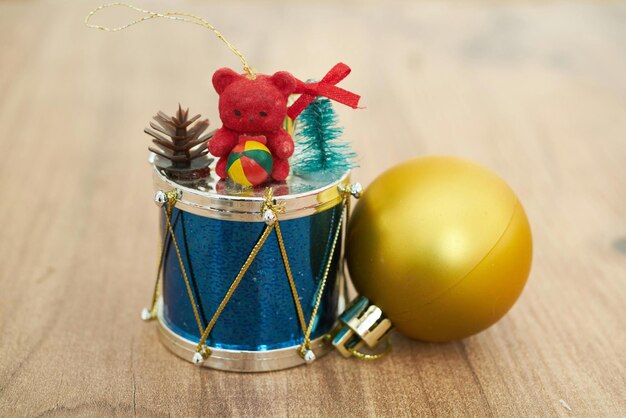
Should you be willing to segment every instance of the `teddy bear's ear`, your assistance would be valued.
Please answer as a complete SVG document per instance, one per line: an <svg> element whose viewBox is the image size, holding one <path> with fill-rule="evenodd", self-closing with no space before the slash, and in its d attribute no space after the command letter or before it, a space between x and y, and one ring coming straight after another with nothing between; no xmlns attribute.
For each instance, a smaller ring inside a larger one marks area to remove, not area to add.
<svg viewBox="0 0 626 418"><path fill-rule="evenodd" d="M220 96L224 90L232 83L237 80L244 76L242 76L229 68L219 68L214 74L212 78L212 82L215 89Z"/></svg>
<svg viewBox="0 0 626 418"><path fill-rule="evenodd" d="M290 73L283 71L279 71L270 77L270 81L274 84L283 95L288 96L294 92L296 87L296 80Z"/></svg>

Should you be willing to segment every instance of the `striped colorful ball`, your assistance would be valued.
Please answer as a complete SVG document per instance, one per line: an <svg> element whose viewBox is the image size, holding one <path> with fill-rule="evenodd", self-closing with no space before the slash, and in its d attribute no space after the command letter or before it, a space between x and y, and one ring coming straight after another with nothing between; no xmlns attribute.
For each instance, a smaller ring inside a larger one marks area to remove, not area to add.
<svg viewBox="0 0 626 418"><path fill-rule="evenodd" d="M245 143L236 145L231 152L228 158L227 165L227 172L229 177L235 182L241 185L248 186L253 186L261 184L268 179L271 173L273 164L272 156L268 148L263 144L256 141L246 141Z"/></svg>

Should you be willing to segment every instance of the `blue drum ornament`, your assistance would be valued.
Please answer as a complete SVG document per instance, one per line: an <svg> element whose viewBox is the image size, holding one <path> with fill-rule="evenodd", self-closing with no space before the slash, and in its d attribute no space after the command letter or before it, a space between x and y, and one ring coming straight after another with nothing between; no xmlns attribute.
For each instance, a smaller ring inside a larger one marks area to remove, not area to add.
<svg viewBox="0 0 626 418"><path fill-rule="evenodd" d="M88 27L115 32L155 17L199 25L213 32L242 62L244 74L229 68L218 68L210 79L219 98L217 108L222 127L207 133L210 123L179 105L174 116L158 111L143 131L151 137L150 156L156 193L155 201L162 211L160 226L162 243L151 306L142 311L142 320L157 319L161 340L174 353L199 365L234 371L258 371L282 369L311 362L330 348L330 335L345 301L345 279L339 273L343 258L342 244L351 195L360 194L360 186L349 184L349 174L356 156L348 144L340 140L342 132L331 102L337 102L357 110L360 96L337 85L352 72L346 64L338 63L317 81L304 82L287 71L265 74L254 71L242 53L211 25L199 16L177 12L157 13L139 9L128 4L113 3L93 9L84 20ZM90 19L99 11L114 6L124 6L147 16L116 28L91 24ZM260 183L275 181L265 186Z"/></svg>
<svg viewBox="0 0 626 418"><path fill-rule="evenodd" d="M173 179L155 163L153 155L152 162L157 204L161 207L162 252L159 267L162 279L157 281L152 309L144 309L143 319L157 318L160 338L167 348L182 358L200 365L230 371L270 371L308 363L330 350L330 333L340 312L344 309L345 281L340 272L344 224L351 191L358 194L359 186L349 184L349 171L318 174L309 178L292 175L284 182L244 189L233 183L210 178L182 181Z"/></svg>

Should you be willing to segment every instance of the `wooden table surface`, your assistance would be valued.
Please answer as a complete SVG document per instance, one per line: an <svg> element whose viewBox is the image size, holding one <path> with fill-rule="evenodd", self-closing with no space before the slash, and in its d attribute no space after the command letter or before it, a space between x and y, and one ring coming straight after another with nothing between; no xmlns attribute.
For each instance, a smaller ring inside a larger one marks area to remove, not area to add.
<svg viewBox="0 0 626 418"><path fill-rule="evenodd" d="M266 72L287 69L300 78L320 78L335 62L346 61L354 71L341 85L363 94L366 110L339 109L346 134L362 158L355 177L366 186L377 174L412 155L453 154L479 162L501 175L522 198L532 226L535 245L533 271L521 299L505 318L485 332L462 341L443 344L420 343L395 334L393 355L376 362L345 360L333 352L311 366L264 374L239 374L200 369L170 354L158 341L155 324L140 322L139 311L149 302L157 254L157 210L153 204L150 168L146 162L148 137L141 132L157 109L173 112L178 102L209 117L214 127L219 125L210 77L216 68L240 63L206 30L170 22L149 22L114 35L84 28L82 18L98 1L16 1L0 1L0 143L2 147L0 227L0 416L198 415L389 416L617 416L626 414L626 31L626 3L517 2L248 2L179 1L175 8L205 16L235 42L256 68ZM121 11L102 14L99 22L121 23L136 15ZM138 0L137 5L163 10L169 3Z"/></svg>

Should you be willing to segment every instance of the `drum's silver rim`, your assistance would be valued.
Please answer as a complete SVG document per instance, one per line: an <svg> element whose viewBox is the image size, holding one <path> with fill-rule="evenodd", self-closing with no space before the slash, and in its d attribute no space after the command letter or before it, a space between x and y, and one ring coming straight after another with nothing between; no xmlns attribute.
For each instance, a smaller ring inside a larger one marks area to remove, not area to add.
<svg viewBox="0 0 626 418"><path fill-rule="evenodd" d="M301 347L297 345L290 347L272 350L262 351L231 350L209 347L213 353L204 361L203 366L226 371L243 372L261 372L285 369L306 364L297 351ZM168 327L163 318L162 297L158 304L158 313L157 318L159 338L166 348L178 356L190 362L196 351L197 343L192 341L177 334ZM330 340L326 336L322 336L311 342L311 348L318 358L331 350Z"/></svg>
<svg viewBox="0 0 626 418"><path fill-rule="evenodd" d="M263 197L257 196L248 197L207 192L184 186L165 176L154 163L154 159L149 160L153 168L153 176L155 191L167 192L176 189L179 197L175 206L179 209L201 216L218 219L246 222L262 222L261 209ZM338 180L316 189L303 193L275 196L276 201L284 205L285 212L279 215L279 220L285 220L303 217L324 211L341 203L343 198L341 188L349 185L350 170L347 170Z"/></svg>

